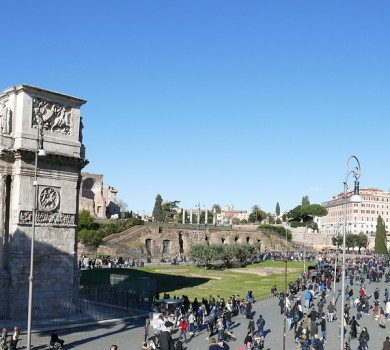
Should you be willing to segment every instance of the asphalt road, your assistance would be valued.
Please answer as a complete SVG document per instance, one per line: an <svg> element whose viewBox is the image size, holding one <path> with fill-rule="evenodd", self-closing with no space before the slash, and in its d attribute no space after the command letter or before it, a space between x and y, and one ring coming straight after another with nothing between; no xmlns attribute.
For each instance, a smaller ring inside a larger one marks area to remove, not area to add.
<svg viewBox="0 0 390 350"><path fill-rule="evenodd" d="M92 350L109 350L111 344L117 344L120 350L140 350L143 339L143 328L145 316L112 322L103 322L99 324L57 330L60 337L65 340L65 349ZM266 301L256 302L253 307L255 321L260 313L266 320L265 330L268 330L265 340L265 349L274 350L283 350L284 317L280 313L277 297ZM390 321L386 329L381 329L371 315L364 315L360 322L361 328L367 326L370 335L369 348L375 350L382 350L382 345L385 338L389 333ZM240 316L233 317L234 325L233 331L238 341L231 341L227 344L231 350L237 350L242 344L247 331L248 320ZM195 335L185 346L187 350L208 350L207 330L203 330ZM328 323L328 342L324 344L324 349L340 349L340 340L338 334L339 330L337 322ZM32 343L33 349L49 349L50 332L37 332L32 334ZM286 332L285 341L285 350L297 350L294 338L293 330ZM380 283L366 285L369 295L378 287L383 297L385 287L390 288L390 284ZM22 334L17 348L21 349L26 348L26 335ZM351 344L351 350L357 350L358 342L354 339ZM358 295L359 286L353 286L355 296ZM356 310L351 307L351 316L356 314ZM327 302L332 301L332 293L327 298ZM341 296L337 303L336 307L340 306ZM338 283L335 290L340 289L340 283ZM305 293L301 293L302 300ZM173 337L177 337L177 332Z"/></svg>

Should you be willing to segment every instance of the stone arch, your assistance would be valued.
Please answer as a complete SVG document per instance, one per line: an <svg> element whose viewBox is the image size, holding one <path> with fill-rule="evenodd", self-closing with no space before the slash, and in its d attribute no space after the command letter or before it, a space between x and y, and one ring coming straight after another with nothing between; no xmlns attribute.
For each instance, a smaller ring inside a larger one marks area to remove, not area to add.
<svg viewBox="0 0 390 350"><path fill-rule="evenodd" d="M250 243L250 238L248 235L246 238L246 243Z"/></svg>
<svg viewBox="0 0 390 350"><path fill-rule="evenodd" d="M240 237L237 235L234 237L234 242L238 242L238 241Z"/></svg>
<svg viewBox="0 0 390 350"><path fill-rule="evenodd" d="M225 244L225 238L223 237L221 237L221 243L224 244Z"/></svg>

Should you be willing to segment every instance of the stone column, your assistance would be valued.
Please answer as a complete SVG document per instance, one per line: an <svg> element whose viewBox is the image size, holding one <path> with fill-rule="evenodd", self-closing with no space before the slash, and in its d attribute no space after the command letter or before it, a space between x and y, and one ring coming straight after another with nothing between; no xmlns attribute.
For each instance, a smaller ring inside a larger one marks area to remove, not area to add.
<svg viewBox="0 0 390 350"><path fill-rule="evenodd" d="M182 209L182 223L184 226L185 222L185 216L186 212L185 209Z"/></svg>
<svg viewBox="0 0 390 350"><path fill-rule="evenodd" d="M205 224L207 227L208 221L208 210L206 207L205 212Z"/></svg>
<svg viewBox="0 0 390 350"><path fill-rule="evenodd" d="M193 220L192 221L193 212L191 208L190 213L190 224L192 224Z"/></svg>

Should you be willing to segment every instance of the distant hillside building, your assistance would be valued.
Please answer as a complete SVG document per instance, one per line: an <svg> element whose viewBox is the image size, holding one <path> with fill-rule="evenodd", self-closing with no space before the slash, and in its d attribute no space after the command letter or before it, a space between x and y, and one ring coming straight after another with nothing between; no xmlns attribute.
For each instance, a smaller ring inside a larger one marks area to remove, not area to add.
<svg viewBox="0 0 390 350"><path fill-rule="evenodd" d="M351 203L347 202L346 225L346 233L358 234L362 232L370 236L374 236L376 232L377 218L380 215L384 221L387 233L390 228L389 220L390 218L390 192L385 192L376 188L365 188L360 190L360 194L362 199L362 203ZM341 234L344 221L344 206L345 204L344 193L340 193L332 198L332 200L322 203L322 206L328 210L328 215L320 218L318 224L321 233L336 235ZM347 197L353 196L353 191L347 192Z"/></svg>
<svg viewBox="0 0 390 350"><path fill-rule="evenodd" d="M97 174L90 174L86 172L82 173L81 192L79 203L79 211L85 210L89 211L94 218L101 219L109 218L115 215L120 215L120 208L117 203L116 195L118 191L112 187L104 184L103 179L103 175Z"/></svg>
<svg viewBox="0 0 390 350"><path fill-rule="evenodd" d="M233 205L225 205L220 214L217 214L217 223L227 224L231 222L233 219L242 220L248 220L249 217L249 213L245 210L236 210Z"/></svg>

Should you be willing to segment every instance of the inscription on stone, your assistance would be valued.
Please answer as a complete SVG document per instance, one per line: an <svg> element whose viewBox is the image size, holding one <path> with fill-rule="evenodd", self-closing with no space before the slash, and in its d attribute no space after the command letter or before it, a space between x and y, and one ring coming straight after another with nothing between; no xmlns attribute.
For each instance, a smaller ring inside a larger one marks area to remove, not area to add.
<svg viewBox="0 0 390 350"><path fill-rule="evenodd" d="M59 212L52 212L36 211L36 224L43 225L47 225L70 226L75 226L75 214L66 214ZM32 211L20 211L19 216L19 224L32 224Z"/></svg>

